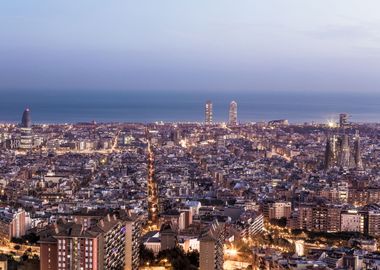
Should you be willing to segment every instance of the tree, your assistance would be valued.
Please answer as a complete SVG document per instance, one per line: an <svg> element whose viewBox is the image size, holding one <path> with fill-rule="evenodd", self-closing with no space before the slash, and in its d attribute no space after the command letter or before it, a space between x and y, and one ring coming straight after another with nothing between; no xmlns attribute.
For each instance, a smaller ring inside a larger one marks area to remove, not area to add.
<svg viewBox="0 0 380 270"><path fill-rule="evenodd" d="M279 219L271 219L270 222L272 224L280 227L285 228L287 224L287 218L285 217L283 217Z"/></svg>
<svg viewBox="0 0 380 270"><path fill-rule="evenodd" d="M160 261L164 259L167 259L171 264L173 268L173 269L184 270L193 270L198 269L199 262L199 254L197 260L197 253L194 253L190 255L188 252L186 255L182 248L176 247L175 248L168 250L160 251L158 255L157 254L157 259ZM197 264L198 261L198 266Z"/></svg>
<svg viewBox="0 0 380 270"><path fill-rule="evenodd" d="M196 251L191 251L186 254L186 255L189 260L191 265L193 265L197 267L199 267L199 252L195 250Z"/></svg>
<svg viewBox="0 0 380 270"><path fill-rule="evenodd" d="M146 248L144 244L141 244L140 247L140 264L143 265L147 263L151 263L150 264L154 261L155 258L154 253L151 249Z"/></svg>

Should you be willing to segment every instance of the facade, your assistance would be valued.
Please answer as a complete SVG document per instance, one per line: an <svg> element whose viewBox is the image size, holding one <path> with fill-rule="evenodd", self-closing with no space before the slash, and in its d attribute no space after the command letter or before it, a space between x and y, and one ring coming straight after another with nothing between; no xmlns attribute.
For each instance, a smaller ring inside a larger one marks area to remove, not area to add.
<svg viewBox="0 0 380 270"><path fill-rule="evenodd" d="M57 239L53 237L49 236L43 238L39 241L40 247L40 270L50 270L57 269L58 267L58 250Z"/></svg>
<svg viewBox="0 0 380 270"><path fill-rule="evenodd" d="M264 228L264 218L263 214L253 211L247 211L240 216L238 224L240 228L241 231L240 236L244 238L254 237L256 235L262 232Z"/></svg>
<svg viewBox="0 0 380 270"><path fill-rule="evenodd" d="M368 235L375 237L379 237L380 235L380 212L378 211L369 211L368 214Z"/></svg>
<svg viewBox="0 0 380 270"><path fill-rule="evenodd" d="M312 227L313 231L326 232L336 232L340 231L340 222L341 208L340 206L330 205L315 205L317 206L313 207L312 213L313 217L312 219L313 223Z"/></svg>
<svg viewBox="0 0 380 270"><path fill-rule="evenodd" d="M125 251L126 243L125 238L126 230L124 224L114 216L109 215L89 227L82 224L71 222L65 223L61 221L54 225L40 240L40 270L89 270L118 269L124 269L125 263Z"/></svg>
<svg viewBox="0 0 380 270"><path fill-rule="evenodd" d="M31 119L31 113L29 108L26 108L23 113L21 123L21 127L24 128L31 128L32 124Z"/></svg>
<svg viewBox="0 0 380 270"><path fill-rule="evenodd" d="M78 224L75 224L67 230L62 232L55 236L57 240L58 259L57 268L58 270L79 269L104 269L102 260L104 260L103 241L101 233L88 230L82 230L82 226ZM41 261L41 266L43 267L42 259Z"/></svg>
<svg viewBox="0 0 380 270"><path fill-rule="evenodd" d="M365 218L365 214L359 211L355 210L348 210L341 213L341 231L350 232L358 232L365 233L365 222L366 224Z"/></svg>
<svg viewBox="0 0 380 270"><path fill-rule="evenodd" d="M350 151L349 138L347 134L344 134L342 138L341 144L340 159L340 166L343 168L348 169L350 166L350 161L351 155Z"/></svg>
<svg viewBox="0 0 380 270"><path fill-rule="evenodd" d="M170 223L166 224L163 224L161 227L160 233L161 245L161 250L167 250L175 248L177 245L177 235L176 231L174 231Z"/></svg>
<svg viewBox="0 0 380 270"><path fill-rule="evenodd" d="M310 205L306 204L299 207L298 220L297 225L299 226L296 228L310 231L313 230L313 205Z"/></svg>
<svg viewBox="0 0 380 270"><path fill-rule="evenodd" d="M22 209L14 210L10 208L0 208L0 236L9 240L14 237L19 238L26 234L26 212Z"/></svg>
<svg viewBox="0 0 380 270"><path fill-rule="evenodd" d="M103 249L104 253L104 269L121 269L124 267L125 259L125 236L126 232L125 229L125 225L119 220L115 216L107 215L107 217L102 219L94 229L99 228L101 231L103 237L104 247Z"/></svg>
<svg viewBox="0 0 380 270"><path fill-rule="evenodd" d="M206 102L205 107L205 124L207 125L211 125L213 122L213 105L211 101L210 100Z"/></svg>
<svg viewBox="0 0 380 270"><path fill-rule="evenodd" d="M33 147L33 143L32 128L31 130L32 125L31 120L31 113L29 108L26 108L23 113L20 128L21 135L20 140L19 148L25 150L31 149Z"/></svg>
<svg viewBox="0 0 380 270"><path fill-rule="evenodd" d="M288 219L290 216L292 211L291 207L291 202L270 202L264 205L264 214L266 218L271 219L280 219L284 217Z"/></svg>
<svg viewBox="0 0 380 270"><path fill-rule="evenodd" d="M326 144L325 157L325 169L329 169L332 168L337 165L338 158L337 155L338 151L337 150L337 139L336 135L330 135L332 136L328 136Z"/></svg>
<svg viewBox="0 0 380 270"><path fill-rule="evenodd" d="M224 261L223 257L224 253L223 247L224 241L224 231L223 226L216 222L211 225L208 231L201 235L200 240L199 238L200 244L200 270L222 270Z"/></svg>
<svg viewBox="0 0 380 270"><path fill-rule="evenodd" d="M141 228L141 223L139 217L130 217L125 222L125 263L124 270L138 270L140 261L139 260Z"/></svg>
<svg viewBox="0 0 380 270"><path fill-rule="evenodd" d="M231 101L229 108L229 125L233 126L237 125L237 102L233 101Z"/></svg>

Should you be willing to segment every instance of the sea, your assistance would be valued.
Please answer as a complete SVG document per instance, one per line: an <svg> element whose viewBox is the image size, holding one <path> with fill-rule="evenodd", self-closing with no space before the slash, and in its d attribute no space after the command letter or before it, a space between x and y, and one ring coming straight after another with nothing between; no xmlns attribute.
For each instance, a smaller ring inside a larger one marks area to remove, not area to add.
<svg viewBox="0 0 380 270"><path fill-rule="evenodd" d="M58 90L44 91L20 90L14 91L0 90L0 123L18 123L25 108L30 107L33 122L38 124L71 123L95 121L100 122L131 122L150 123L162 121L167 122L202 122L204 118L204 105L207 100L211 100L213 104L213 117L215 122L226 122L228 118L229 103L234 99L238 104L238 122L251 122L268 121L278 119L288 119L290 123L303 123L307 122L324 123L328 121L337 121L339 113L349 113L352 122L363 122L380 123L380 93L327 92L277 91L268 92L252 91L232 91L228 92L208 91L101 91L68 91Z"/></svg>

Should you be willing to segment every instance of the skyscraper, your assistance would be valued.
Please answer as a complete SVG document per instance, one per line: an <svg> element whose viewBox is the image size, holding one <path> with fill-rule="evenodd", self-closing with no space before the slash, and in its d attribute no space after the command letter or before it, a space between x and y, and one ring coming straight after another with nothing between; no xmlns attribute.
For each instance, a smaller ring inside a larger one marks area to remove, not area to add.
<svg viewBox="0 0 380 270"><path fill-rule="evenodd" d="M340 128L343 128L347 126L348 125L348 121L349 115L346 113L343 113L339 114L339 124Z"/></svg>
<svg viewBox="0 0 380 270"><path fill-rule="evenodd" d="M20 126L21 135L20 140L20 148L24 150L32 149L33 141L31 126L32 126L31 119L31 113L29 108L26 108L23 113Z"/></svg>
<svg viewBox="0 0 380 270"><path fill-rule="evenodd" d="M28 109L27 107L24 111L22 116L21 127L26 128L31 128L31 115L29 107Z"/></svg>
<svg viewBox="0 0 380 270"><path fill-rule="evenodd" d="M237 125L237 102L233 101L231 101L229 108L229 125L233 126Z"/></svg>
<svg viewBox="0 0 380 270"><path fill-rule="evenodd" d="M213 121L213 105L211 101L209 100L208 100L205 105L205 124L207 125L211 125Z"/></svg>

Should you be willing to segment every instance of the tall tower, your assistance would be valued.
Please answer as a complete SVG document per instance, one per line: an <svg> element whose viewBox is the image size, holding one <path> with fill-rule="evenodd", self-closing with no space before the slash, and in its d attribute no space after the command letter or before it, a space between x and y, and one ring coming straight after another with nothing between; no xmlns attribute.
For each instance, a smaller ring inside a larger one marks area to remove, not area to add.
<svg viewBox="0 0 380 270"><path fill-rule="evenodd" d="M205 105L205 124L207 125L211 125L213 121L213 105L211 101L209 100L208 100Z"/></svg>
<svg viewBox="0 0 380 270"><path fill-rule="evenodd" d="M325 157L325 169L329 169L337 165L337 140L336 135L331 135L333 136L328 136L326 144Z"/></svg>
<svg viewBox="0 0 380 270"><path fill-rule="evenodd" d="M26 108L23 113L21 123L21 127L24 128L31 128L31 113L29 108Z"/></svg>
<svg viewBox="0 0 380 270"><path fill-rule="evenodd" d="M237 125L237 102L233 101L231 101L229 108L229 125L233 126Z"/></svg>
<svg viewBox="0 0 380 270"><path fill-rule="evenodd" d="M357 170L361 170L363 169L362 158L361 160L360 141L360 137L359 132L360 131L356 130L354 146L354 155L355 167Z"/></svg>
<svg viewBox="0 0 380 270"><path fill-rule="evenodd" d="M24 150L27 150L32 148L33 140L31 126L32 126L31 117L31 113L29 108L26 108L23 113L20 126L21 135L20 140L20 148Z"/></svg>
<svg viewBox="0 0 380 270"><path fill-rule="evenodd" d="M340 166L344 168L349 168L350 166L350 155L351 155L349 142L349 138L347 134L344 134L342 137L340 156Z"/></svg>
<svg viewBox="0 0 380 270"><path fill-rule="evenodd" d="M340 128L344 128L348 125L348 121L349 115L346 113L342 113L340 114L339 115L339 126Z"/></svg>

